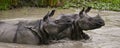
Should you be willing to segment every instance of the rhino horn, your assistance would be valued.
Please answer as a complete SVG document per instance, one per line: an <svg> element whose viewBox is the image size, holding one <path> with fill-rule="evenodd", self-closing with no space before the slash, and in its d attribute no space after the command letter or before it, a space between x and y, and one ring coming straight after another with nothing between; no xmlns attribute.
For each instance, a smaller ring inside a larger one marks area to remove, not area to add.
<svg viewBox="0 0 120 48"><path fill-rule="evenodd" d="M100 10L98 10L98 12L96 16L94 17L97 18L101 18L100 14Z"/></svg>

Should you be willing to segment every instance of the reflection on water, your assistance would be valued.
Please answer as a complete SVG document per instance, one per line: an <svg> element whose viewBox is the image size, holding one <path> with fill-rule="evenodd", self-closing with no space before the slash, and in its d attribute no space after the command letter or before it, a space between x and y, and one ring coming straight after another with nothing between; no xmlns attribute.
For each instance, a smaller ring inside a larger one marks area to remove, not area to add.
<svg viewBox="0 0 120 48"><path fill-rule="evenodd" d="M83 48L82 45L82 43L80 42L75 42L71 41L67 42L67 41L64 43L59 43L48 45L31 45L21 44L9 43L0 43L0 48L81 48L79 47Z"/></svg>
<svg viewBox="0 0 120 48"><path fill-rule="evenodd" d="M104 11L103 10L100 14L105 21L106 25L103 27L102 28L88 31L85 31L86 33L90 35L91 39L92 40L82 41L66 41L62 43L58 43L47 45L30 45L22 44L8 43L4 43L0 42L0 48L120 48L120 12ZM52 10L51 9L41 8L21 8L23 9L18 9L6 11L0 11L0 19L4 20L3 19L19 18L28 18L33 19L33 17L35 18L39 18L44 16L48 10ZM55 13L55 17L57 17L56 15L63 13L73 13L76 11L73 9L68 9L70 10L66 9L62 10L63 9L57 9L57 12ZM89 14L94 16L97 12L96 10L92 10Z"/></svg>

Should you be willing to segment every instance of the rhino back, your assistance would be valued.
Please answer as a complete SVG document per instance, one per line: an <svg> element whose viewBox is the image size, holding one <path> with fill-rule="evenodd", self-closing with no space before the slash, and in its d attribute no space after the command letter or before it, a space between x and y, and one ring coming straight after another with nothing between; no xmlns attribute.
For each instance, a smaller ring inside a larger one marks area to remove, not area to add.
<svg viewBox="0 0 120 48"><path fill-rule="evenodd" d="M18 23L16 22L12 23L14 22L2 21L0 21L1 22L0 25L0 41L5 42L12 42L13 38L17 28L17 25L14 25Z"/></svg>
<svg viewBox="0 0 120 48"><path fill-rule="evenodd" d="M28 26L35 27L35 25L37 21L20 21L18 25L17 34L18 32L17 39L17 43L32 44L38 44L39 43L39 39L27 28L25 27Z"/></svg>
<svg viewBox="0 0 120 48"><path fill-rule="evenodd" d="M28 20L22 20L20 21L0 21L0 41L3 42L14 42L14 37L15 39L15 34L17 34L16 37L16 41L15 42L18 43L31 44L38 44L38 38L34 36L31 32L32 31L30 31L26 28L24 27L28 25L32 26L34 23L34 21L28 21L30 20L26 21ZM32 25L32 23L33 23L33 24Z"/></svg>

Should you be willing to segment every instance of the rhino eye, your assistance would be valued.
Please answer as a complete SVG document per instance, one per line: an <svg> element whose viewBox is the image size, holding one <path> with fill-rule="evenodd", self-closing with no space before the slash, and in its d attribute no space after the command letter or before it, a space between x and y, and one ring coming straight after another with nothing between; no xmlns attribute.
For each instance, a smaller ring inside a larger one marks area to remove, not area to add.
<svg viewBox="0 0 120 48"><path fill-rule="evenodd" d="M67 22L71 22L69 19Z"/></svg>
<svg viewBox="0 0 120 48"><path fill-rule="evenodd" d="M59 20L55 20L55 23L59 23Z"/></svg>

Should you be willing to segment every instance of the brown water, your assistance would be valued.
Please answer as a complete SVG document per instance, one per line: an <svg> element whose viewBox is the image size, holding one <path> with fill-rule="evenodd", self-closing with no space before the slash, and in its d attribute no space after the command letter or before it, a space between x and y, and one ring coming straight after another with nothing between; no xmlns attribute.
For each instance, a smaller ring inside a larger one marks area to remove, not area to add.
<svg viewBox="0 0 120 48"><path fill-rule="evenodd" d="M100 14L105 21L106 25L103 27L99 29L92 30L86 31L85 32L90 35L91 39L86 41L64 41L64 43L58 43L47 45L30 45L22 44L8 43L4 43L0 42L0 48L120 48L120 12L106 11L101 11ZM21 8L23 9L19 9L4 11L0 11L0 18L1 20L8 19L19 18L23 18L27 19L25 18L33 19L37 18L38 19L43 17L48 11L49 9L49 11L52 9L40 8ZM55 9L57 10L55 14L55 17L57 17L56 15L62 14L63 12L63 14L66 13L66 14L69 13L74 13L79 11L76 9L63 9L65 10L61 9ZM97 12L97 10L92 10L89 14L94 16Z"/></svg>

